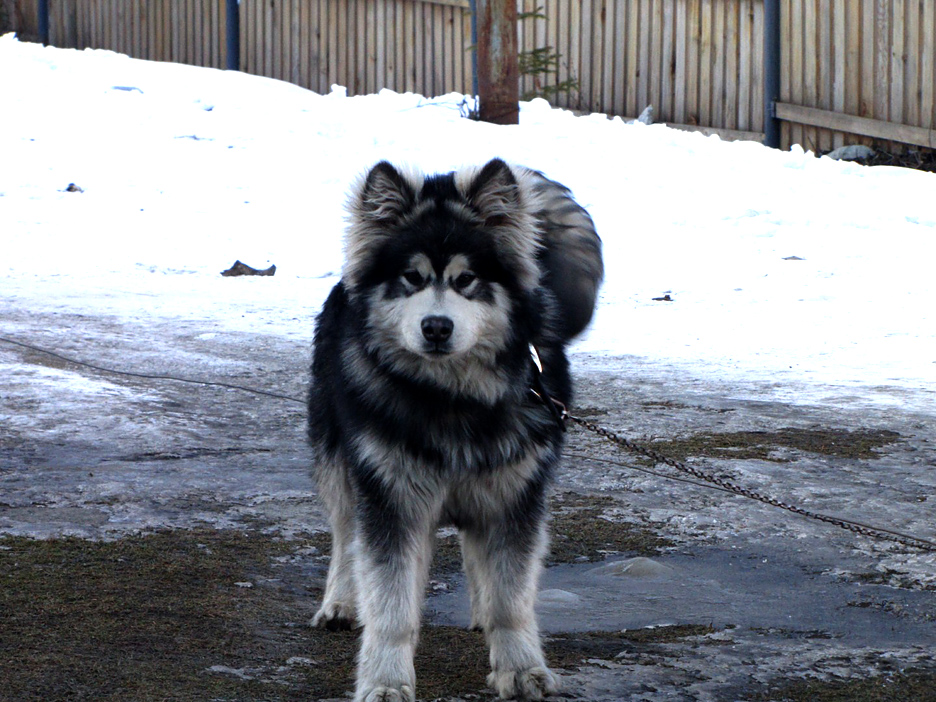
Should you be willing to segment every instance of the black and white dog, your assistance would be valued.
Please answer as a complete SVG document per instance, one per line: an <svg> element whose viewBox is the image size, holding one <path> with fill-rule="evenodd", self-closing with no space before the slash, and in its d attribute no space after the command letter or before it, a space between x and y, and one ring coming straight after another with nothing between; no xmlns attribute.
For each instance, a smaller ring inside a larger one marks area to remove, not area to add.
<svg viewBox="0 0 936 702"><path fill-rule="evenodd" d="M546 396L568 405L572 391L564 345L590 322L603 272L601 244L589 214L573 200L568 189L537 172L495 159L483 166L428 177L381 161L357 183L350 197L344 268L316 323L309 426L318 487L328 509L333 532L331 560L323 603L312 624L330 629L364 625L355 698L358 702L415 700L414 658L423 598L437 527L448 523L458 528L471 599L472 622L487 635L492 671L487 680L503 698L541 699L557 689L557 679L545 663L534 612L538 576L546 547L547 486L559 460L563 432ZM537 350L544 369L540 375L531 359L531 346Z"/></svg>

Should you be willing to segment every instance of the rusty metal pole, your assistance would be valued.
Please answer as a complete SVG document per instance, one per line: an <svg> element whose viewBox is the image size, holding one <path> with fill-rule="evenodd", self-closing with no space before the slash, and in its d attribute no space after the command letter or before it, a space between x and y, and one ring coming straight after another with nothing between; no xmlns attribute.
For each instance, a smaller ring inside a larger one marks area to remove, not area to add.
<svg viewBox="0 0 936 702"><path fill-rule="evenodd" d="M476 0L477 22L477 73L480 116L481 121L505 125L519 124L519 73L517 43L517 0Z"/></svg>

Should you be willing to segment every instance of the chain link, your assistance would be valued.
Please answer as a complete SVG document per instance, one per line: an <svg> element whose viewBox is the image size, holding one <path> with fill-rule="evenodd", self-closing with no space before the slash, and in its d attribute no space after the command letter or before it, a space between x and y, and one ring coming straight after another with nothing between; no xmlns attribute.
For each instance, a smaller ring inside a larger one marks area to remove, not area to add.
<svg viewBox="0 0 936 702"><path fill-rule="evenodd" d="M792 504L786 503L744 487L730 480L724 479L666 456L652 449L637 444L587 420L565 412L565 417L574 423L618 446L632 453L649 459L658 464L662 464L728 491L811 519L833 525L856 534L894 542L928 552L936 552L936 543L914 536L810 511Z"/></svg>

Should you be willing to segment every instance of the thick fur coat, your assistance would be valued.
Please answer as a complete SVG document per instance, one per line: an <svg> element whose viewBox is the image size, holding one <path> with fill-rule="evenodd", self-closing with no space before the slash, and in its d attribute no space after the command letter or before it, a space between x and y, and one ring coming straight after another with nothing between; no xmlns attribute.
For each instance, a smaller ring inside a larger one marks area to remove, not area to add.
<svg viewBox="0 0 936 702"><path fill-rule="evenodd" d="M415 700L413 657L436 528L443 523L458 527L471 600L473 624L483 630L490 648L490 683L503 698L540 699L556 690L557 678L545 665L533 610L541 561L546 548L546 489L559 460L563 431L551 410L531 392L531 386L567 405L572 397L564 345L590 322L603 272L599 241L590 217L565 188L537 172L495 159L483 166L429 177L381 161L355 185L350 197L343 277L328 297L316 325L308 422L318 487L330 515L334 543L324 600L312 624L329 628L364 625L357 677L356 702ZM544 367L538 382L529 347L536 346Z"/></svg>

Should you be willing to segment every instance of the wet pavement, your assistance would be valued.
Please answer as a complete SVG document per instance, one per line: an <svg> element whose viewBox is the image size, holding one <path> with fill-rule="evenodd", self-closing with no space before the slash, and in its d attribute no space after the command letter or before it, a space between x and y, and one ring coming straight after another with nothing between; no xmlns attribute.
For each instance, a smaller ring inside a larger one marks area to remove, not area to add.
<svg viewBox="0 0 936 702"><path fill-rule="evenodd" d="M808 678L830 681L871 678L909 669L936 677L936 555L855 535L735 496L638 471L652 466L574 429L556 491L559 509L586 515L588 523L645 531L663 545L630 551L598 548L600 560L581 554L547 568L541 584L540 619L546 638L696 625L709 628L702 633L638 649L624 642L564 673L565 692L578 700L749 700L782 682ZM325 519L313 496L304 437L304 388L310 351L304 340L259 334L207 332L198 322L135 325L127 320L60 315L34 316L6 310L4 335L104 366L239 384L291 396L301 402L254 395L237 390L108 374L0 342L0 534L50 538L70 535L90 539L114 539L143 530L174 528L253 529L293 540L322 531ZM660 450L678 449L692 465L804 507L936 539L936 424L919 401L901 403L898 390L828 388L828 403L799 403L794 388L730 385L722 381L688 376L642 359L576 357L579 414ZM460 574L446 576L426 603L428 625L467 625L467 602ZM296 567L310 579L323 577L322 561ZM555 545L568 538L557 518ZM866 437L877 437L869 448L855 447Z"/></svg>

